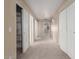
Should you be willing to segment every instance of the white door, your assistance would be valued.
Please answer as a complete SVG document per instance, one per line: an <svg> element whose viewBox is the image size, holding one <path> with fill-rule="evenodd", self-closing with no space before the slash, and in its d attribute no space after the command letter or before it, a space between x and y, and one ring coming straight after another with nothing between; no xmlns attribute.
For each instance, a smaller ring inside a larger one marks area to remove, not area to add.
<svg viewBox="0 0 79 59"><path fill-rule="evenodd" d="M67 36L68 37L67 46L68 47L67 50L72 59L76 59L74 58L75 52L74 53L75 49L75 3L74 3L68 7L67 10L67 30L68 28L67 33L68 33Z"/></svg>
<svg viewBox="0 0 79 59"><path fill-rule="evenodd" d="M29 26L28 28L29 24L28 26L29 22L27 21L29 20L28 16L29 18L28 13L27 11L23 9L22 12L23 12L22 15L23 13L22 19L23 17L22 25L23 29L22 33L23 31L23 51L24 53L27 49L29 45L29 33L28 35L29 31L28 33Z"/></svg>
<svg viewBox="0 0 79 59"><path fill-rule="evenodd" d="M75 3L72 4L62 12L60 13L59 18L59 43L62 50L64 50L64 52L65 52L72 58L70 59L75 59L75 51L74 53L75 49Z"/></svg>

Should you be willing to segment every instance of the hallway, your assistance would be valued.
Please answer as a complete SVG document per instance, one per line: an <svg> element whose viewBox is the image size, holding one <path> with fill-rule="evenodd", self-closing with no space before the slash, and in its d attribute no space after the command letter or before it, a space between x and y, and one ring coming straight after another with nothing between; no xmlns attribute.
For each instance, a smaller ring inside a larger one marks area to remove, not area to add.
<svg viewBox="0 0 79 59"><path fill-rule="evenodd" d="M21 59L70 59L68 55L62 51L57 43L53 42L53 40L47 40L43 41L40 41L36 42L28 48L28 49L23 55L22 53Z"/></svg>
<svg viewBox="0 0 79 59"><path fill-rule="evenodd" d="M75 12L74 14L75 8L75 0L5 0L5 29L6 27L5 32L5 59L75 59L75 31L74 27L75 29L74 23L75 25ZM21 50L21 53L18 54L18 50L20 52ZM17 6L19 7L16 7Z"/></svg>

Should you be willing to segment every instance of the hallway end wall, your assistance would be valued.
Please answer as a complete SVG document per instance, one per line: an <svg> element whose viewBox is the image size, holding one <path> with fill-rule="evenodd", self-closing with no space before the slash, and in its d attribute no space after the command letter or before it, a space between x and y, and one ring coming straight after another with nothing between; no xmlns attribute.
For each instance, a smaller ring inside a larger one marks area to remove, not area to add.
<svg viewBox="0 0 79 59"><path fill-rule="evenodd" d="M59 29L58 31L59 27L59 15L57 15L53 17L55 18L53 20L52 18L51 30L52 38L54 42L58 43L59 39Z"/></svg>

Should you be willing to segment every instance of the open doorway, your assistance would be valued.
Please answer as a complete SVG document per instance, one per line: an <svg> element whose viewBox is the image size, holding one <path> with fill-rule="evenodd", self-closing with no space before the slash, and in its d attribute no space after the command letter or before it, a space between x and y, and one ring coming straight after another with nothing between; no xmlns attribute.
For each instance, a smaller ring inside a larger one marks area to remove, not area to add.
<svg viewBox="0 0 79 59"><path fill-rule="evenodd" d="M17 51L17 58L18 59L18 58L20 55L20 53L21 55L23 51L23 47L22 40L23 40L22 33L22 8L18 5L16 5L16 43L17 47L16 45Z"/></svg>

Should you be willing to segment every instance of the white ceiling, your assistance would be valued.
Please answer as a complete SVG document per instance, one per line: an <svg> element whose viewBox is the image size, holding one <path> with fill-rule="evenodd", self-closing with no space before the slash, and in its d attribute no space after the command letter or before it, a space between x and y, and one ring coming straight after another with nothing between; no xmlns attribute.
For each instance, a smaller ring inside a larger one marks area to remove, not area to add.
<svg viewBox="0 0 79 59"><path fill-rule="evenodd" d="M64 1L65 0L25 0L27 4L31 9L35 15L38 19L48 19L53 16L62 4Z"/></svg>

